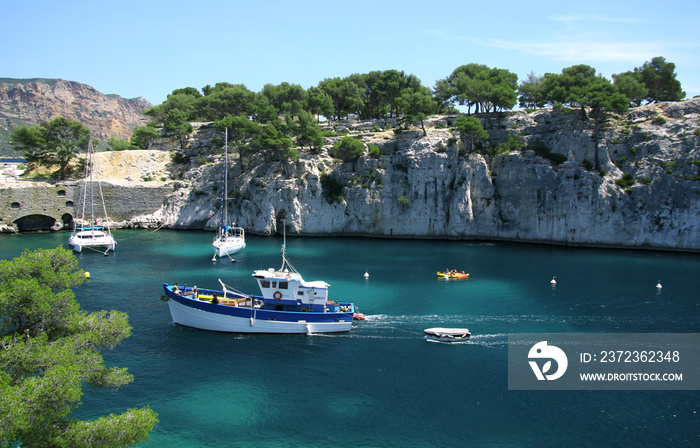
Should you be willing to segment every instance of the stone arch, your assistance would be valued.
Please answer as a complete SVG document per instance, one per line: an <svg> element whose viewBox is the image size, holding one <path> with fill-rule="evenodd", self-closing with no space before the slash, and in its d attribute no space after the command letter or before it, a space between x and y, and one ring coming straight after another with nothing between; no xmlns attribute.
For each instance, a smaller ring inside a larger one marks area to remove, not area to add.
<svg viewBox="0 0 700 448"><path fill-rule="evenodd" d="M66 190L58 190L57 195L59 197L65 197L66 195Z"/></svg>
<svg viewBox="0 0 700 448"><path fill-rule="evenodd" d="M17 219L14 222L20 232L25 231L54 230L56 223L56 219L46 215L35 214L31 215L27 215Z"/></svg>
<svg viewBox="0 0 700 448"><path fill-rule="evenodd" d="M19 202L13 202L10 207L13 209L17 209L21 208L21 206Z"/></svg>
<svg viewBox="0 0 700 448"><path fill-rule="evenodd" d="M66 213L61 216L61 220L63 223L63 227L66 228L70 228L73 223L73 215L69 213Z"/></svg>
<svg viewBox="0 0 700 448"><path fill-rule="evenodd" d="M73 201L69 201L71 200L65 202L67 203L65 204L67 208L71 208L75 206L74 205Z"/></svg>

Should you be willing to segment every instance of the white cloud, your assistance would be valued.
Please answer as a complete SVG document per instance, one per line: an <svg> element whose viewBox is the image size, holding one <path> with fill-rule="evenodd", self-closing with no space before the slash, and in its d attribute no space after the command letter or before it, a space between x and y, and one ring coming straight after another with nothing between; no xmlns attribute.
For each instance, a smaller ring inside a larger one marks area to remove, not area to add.
<svg viewBox="0 0 700 448"><path fill-rule="evenodd" d="M629 17L609 17L605 16L583 15L559 15L557 16L550 16L549 19L556 22L562 22L568 24L576 22L592 22L615 23L645 23L647 20Z"/></svg>
<svg viewBox="0 0 700 448"><path fill-rule="evenodd" d="M478 42L480 44L488 47L514 51L525 55L536 56L569 63L602 62L632 62L637 64L654 56L668 53L667 49L671 48L670 43L662 42L623 42L582 40L552 41L509 41L498 39L492 39Z"/></svg>

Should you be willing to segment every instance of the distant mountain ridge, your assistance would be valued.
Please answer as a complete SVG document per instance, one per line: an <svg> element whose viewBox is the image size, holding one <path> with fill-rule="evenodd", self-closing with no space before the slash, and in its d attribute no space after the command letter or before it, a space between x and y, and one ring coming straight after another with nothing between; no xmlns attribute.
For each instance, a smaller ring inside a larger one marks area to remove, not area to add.
<svg viewBox="0 0 700 448"><path fill-rule="evenodd" d="M13 156L18 154L11 148L10 141L14 126L31 126L60 117L79 122L92 131L92 137L105 143L111 136L123 139L129 139L135 127L146 125L147 119L141 112L153 105L144 98L127 99L115 94L105 95L88 85L73 81L40 78L24 79L0 78L0 155Z"/></svg>

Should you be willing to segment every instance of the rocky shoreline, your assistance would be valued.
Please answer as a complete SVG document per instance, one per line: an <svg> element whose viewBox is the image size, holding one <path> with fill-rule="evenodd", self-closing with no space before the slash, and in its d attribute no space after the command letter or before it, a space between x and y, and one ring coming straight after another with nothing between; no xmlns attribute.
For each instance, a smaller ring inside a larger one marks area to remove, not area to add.
<svg viewBox="0 0 700 448"><path fill-rule="evenodd" d="M251 234L267 235L280 233L285 220L288 234L308 236L356 236L487 241L508 241L579 246L689 251L700 251L700 153L699 148L700 98L683 102L654 104L633 109L604 130L596 151L591 124L571 111L508 112L481 118L492 146L506 141L510 134L519 134L527 144L536 141L567 160L559 164L526 147L508 154L492 156L467 152L448 125L456 117L435 117L427 122L427 136L418 131L394 131L387 120L325 123L327 127L342 131L380 149L381 157L362 156L358 161L344 163L330 157L326 151L339 137L329 137L320 155L301 150L299 161L259 163L242 172L232 152L228 214ZM180 144L167 136L149 151L101 152L103 185L109 212L116 227L190 229L214 229L219 216L222 163L221 149L211 143L216 134L210 124L198 122L184 150L191 163L177 166L169 156ZM325 176L343 187L341 196L330 201L322 181ZM9 188L15 197L22 188L0 184L4 199ZM600 172L589 165L596 157L601 161ZM6 211L0 225L10 228Z"/></svg>

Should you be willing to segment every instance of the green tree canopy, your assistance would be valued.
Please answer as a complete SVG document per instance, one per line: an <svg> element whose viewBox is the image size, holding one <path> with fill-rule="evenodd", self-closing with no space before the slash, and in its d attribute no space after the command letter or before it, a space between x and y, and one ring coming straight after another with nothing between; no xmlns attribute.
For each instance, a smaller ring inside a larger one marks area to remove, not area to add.
<svg viewBox="0 0 700 448"><path fill-rule="evenodd" d="M58 171L60 179L66 179L68 166L71 160L81 151L86 150L90 136L90 131L79 122L69 120L63 117L59 117L53 120L31 127L22 126L15 128L12 139L13 148L18 151L22 151L25 159L29 162L34 162L40 165L49 166L59 165Z"/></svg>
<svg viewBox="0 0 700 448"><path fill-rule="evenodd" d="M226 83L217 83L215 87L205 89L206 95L200 98L195 102L194 109L194 113L197 120L204 121L216 121L230 115L232 116L239 115L251 116L255 113L254 106L254 102L255 93L246 88L244 85L233 85Z"/></svg>
<svg viewBox="0 0 700 448"><path fill-rule="evenodd" d="M267 123L263 128L261 132L256 139L251 142L252 147L259 150L269 150L271 155L271 159L275 161L285 161L295 154L289 152L293 145L293 140L283 132L275 127L273 123Z"/></svg>
<svg viewBox="0 0 700 448"><path fill-rule="evenodd" d="M333 117L334 107L332 98L324 91L318 87L310 87L308 90L308 111L312 114L329 118Z"/></svg>
<svg viewBox="0 0 700 448"><path fill-rule="evenodd" d="M542 77L538 76L532 72L527 75L527 79L521 82L518 89L519 95L519 105L524 108L540 108L544 106L545 102L542 97L542 90L541 85Z"/></svg>
<svg viewBox="0 0 700 448"><path fill-rule="evenodd" d="M308 94L305 89L298 85L284 82L278 85L266 84L259 94L265 98L268 105L273 107L276 112L275 116L269 119L277 118L278 115L290 114L293 117L298 116L299 112L308 108Z"/></svg>
<svg viewBox="0 0 700 448"><path fill-rule="evenodd" d="M542 81L542 95L547 102L564 104L580 108L582 118L587 118L586 107L590 108L591 117L594 121L595 157L595 167L600 170L599 141L599 134L611 113L622 113L626 111L630 103L630 99L615 85L605 78L596 74L595 69L587 65L576 65L564 69L560 75L546 74Z"/></svg>
<svg viewBox="0 0 700 448"><path fill-rule="evenodd" d="M398 102L404 114L404 121L411 123L419 121L424 135L428 135L424 125L424 120L436 111L437 105L432 96L430 90L426 87L422 86L414 92L409 89L405 89Z"/></svg>
<svg viewBox="0 0 700 448"><path fill-rule="evenodd" d="M469 152L472 152L478 141L489 139L489 134L483 127L480 120L475 117L470 117L460 116L454 121L453 126L459 134L462 141L465 142Z"/></svg>
<svg viewBox="0 0 700 448"><path fill-rule="evenodd" d="M130 141L133 147L143 149L148 149L151 143L152 143L161 137L161 130L149 125L144 126L135 128Z"/></svg>
<svg viewBox="0 0 700 448"><path fill-rule="evenodd" d="M624 73L613 75L614 84L618 89L622 93L628 97L630 104L638 106L645 100L648 95L648 90L642 81L638 73L629 71Z"/></svg>
<svg viewBox="0 0 700 448"><path fill-rule="evenodd" d="M541 86L543 99L551 104L558 103L580 108L583 115L585 115L586 95L591 84L595 83L597 77L595 69L587 65L580 64L563 69L561 74L554 74L548 73L543 76Z"/></svg>
<svg viewBox="0 0 700 448"><path fill-rule="evenodd" d="M77 259L67 249L57 248L52 250L25 251L18 259L0 261L0 339L0 435L0 443L4 446L46 447L127 447L144 440L157 422L157 414L148 407L128 410L120 415L113 414L93 421L69 419L71 411L80 404L83 383L98 388L117 388L134 380L123 368L105 366L101 355L105 350L113 348L131 332L127 316L117 311L88 313L81 310L70 288L83 282L83 272L79 270Z"/></svg>
<svg viewBox="0 0 700 448"><path fill-rule="evenodd" d="M303 147L308 146L313 150L317 152L322 148L324 141L323 133L320 127L316 122L312 114L302 110L299 114L299 118L296 124L297 144Z"/></svg>
<svg viewBox="0 0 700 448"><path fill-rule="evenodd" d="M121 151L130 149L134 149L133 145L131 144L129 140L124 140L113 136L109 138L107 143L109 151Z"/></svg>
<svg viewBox="0 0 700 448"><path fill-rule="evenodd" d="M355 161L365 153L365 146L361 141L353 137L347 136L334 144L330 152L330 156L343 160L344 162Z"/></svg>
<svg viewBox="0 0 700 448"><path fill-rule="evenodd" d="M195 121L197 117L195 113L196 108L196 104L203 95L193 88L175 89L172 94L169 94L165 102L159 105L143 111L144 115L151 117L151 126L158 127L164 125L168 118L168 114L173 110L178 110L187 121Z"/></svg>
<svg viewBox="0 0 700 448"><path fill-rule="evenodd" d="M318 87L329 96L333 104L334 109L333 114L330 118L335 118L339 120L346 117L351 114L359 114L364 103L362 90L359 85L348 78L341 79L342 78L327 78L320 82Z"/></svg>
<svg viewBox="0 0 700 448"><path fill-rule="evenodd" d="M451 75L436 84L436 93L443 104L451 105L456 101L459 105L467 106L470 113L473 105L476 113L493 111L505 109L510 109L517 104L517 75L505 69L491 68L484 65L471 63L456 68Z"/></svg>
<svg viewBox="0 0 700 448"><path fill-rule="evenodd" d="M650 61L645 62L643 66L639 68L635 68L635 73L638 73L641 81L648 90L647 99L649 102L672 101L678 101L685 97L685 92L682 91L680 82L676 79L675 68L675 64L667 61L662 57L655 57Z"/></svg>
<svg viewBox="0 0 700 448"><path fill-rule="evenodd" d="M164 131L174 133L179 139L182 146L186 137L193 132L193 128L189 121L187 114L183 111L178 109L170 109L168 112L164 121Z"/></svg>
<svg viewBox="0 0 700 448"><path fill-rule="evenodd" d="M228 116L222 120L216 122L214 128L221 132L228 128L228 134L229 142L233 143L237 150L239 155L239 161L241 165L241 170L245 171L245 156L251 141L260 134L262 128L258 123L251 121L247 116L239 115L237 116Z"/></svg>

